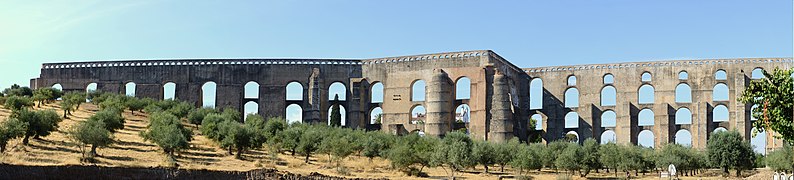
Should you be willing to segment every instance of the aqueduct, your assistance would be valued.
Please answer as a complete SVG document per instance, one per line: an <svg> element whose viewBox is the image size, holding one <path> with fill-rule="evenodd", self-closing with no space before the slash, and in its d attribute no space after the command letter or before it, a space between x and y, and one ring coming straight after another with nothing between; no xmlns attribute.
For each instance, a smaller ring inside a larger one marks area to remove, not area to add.
<svg viewBox="0 0 794 180"><path fill-rule="evenodd" d="M750 105L739 103L737 98L745 87L765 69L792 68L794 61L790 58L753 58L668 61L519 68L490 50L479 50L370 59L205 59L106 61L42 64L40 78L31 79L31 88L54 87L69 91L97 90L158 99L174 98L194 103L198 106L228 107L265 116L280 116L297 121L312 123L326 122L334 96L338 95L344 114L345 127L404 133L410 131L420 131L430 135L442 136L451 130L466 129L472 138L496 141L501 141L514 137L525 139L536 134L545 141L552 141L573 134L582 139L591 137L603 142L629 143L652 147L672 143L690 144L694 147L704 147L709 134L715 130L736 129L751 140ZM762 141L767 149L781 146L782 141L765 136ZM299 113L287 114L291 110Z"/></svg>

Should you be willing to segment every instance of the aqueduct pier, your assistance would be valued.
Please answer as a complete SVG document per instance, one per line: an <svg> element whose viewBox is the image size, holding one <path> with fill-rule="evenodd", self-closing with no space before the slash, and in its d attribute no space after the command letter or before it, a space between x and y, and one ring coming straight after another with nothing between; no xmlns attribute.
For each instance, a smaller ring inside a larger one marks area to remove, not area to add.
<svg viewBox="0 0 794 180"><path fill-rule="evenodd" d="M42 65L40 77L30 80L30 88L55 87L68 91L96 90L157 99L174 98L194 103L198 106L207 105L209 98L215 99L211 106L219 108L231 107L243 112L251 106L254 112L267 117L278 116L309 123L325 123L335 95L339 96L339 104L344 108L345 126L352 128L380 129L394 133L417 131L440 136L452 130L465 128L474 139L501 141L514 137L524 139L536 135L547 141L564 138L566 134L573 134L582 139L591 137L603 142L611 141L649 146L658 146L668 143L690 144L695 147L704 147L709 134L715 130L736 129L750 139L752 130L750 112L753 105L738 103L737 98L751 80L759 78L758 73L776 68L792 68L794 61L790 58L755 58L667 61L519 68L490 50L467 51L368 59L211 59L147 60L46 63ZM782 142L769 136L764 141L767 149L781 146ZM375 113L381 113L380 123L374 121ZM287 109L292 109L300 113L290 116ZM684 136L691 136L689 142L684 142Z"/></svg>

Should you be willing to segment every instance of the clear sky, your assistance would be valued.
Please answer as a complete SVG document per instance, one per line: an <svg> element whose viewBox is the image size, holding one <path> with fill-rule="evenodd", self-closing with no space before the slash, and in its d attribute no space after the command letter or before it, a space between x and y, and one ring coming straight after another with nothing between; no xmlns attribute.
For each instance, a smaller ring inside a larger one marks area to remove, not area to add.
<svg viewBox="0 0 794 180"><path fill-rule="evenodd" d="M27 85L30 79L38 76L41 62L125 59L274 57L315 58L368 58L464 50L491 49L521 67L671 59L757 57L792 57L792 0L718 0L638 1L634 0L572 1L360 1L349 0L335 1L173 1L169 0L113 1L45 1L0 1L0 87L7 87L13 83Z"/></svg>

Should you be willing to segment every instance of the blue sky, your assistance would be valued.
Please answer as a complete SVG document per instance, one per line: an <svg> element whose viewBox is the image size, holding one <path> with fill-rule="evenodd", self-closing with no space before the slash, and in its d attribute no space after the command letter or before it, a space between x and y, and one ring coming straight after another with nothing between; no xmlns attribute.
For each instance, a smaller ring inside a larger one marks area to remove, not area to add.
<svg viewBox="0 0 794 180"><path fill-rule="evenodd" d="M368 58L464 50L491 49L521 67L671 59L748 57L792 57L792 1L780 0L741 1L737 0L671 1L638 1L622 0L586 1L349 1L155 1L1 1L0 9L0 86L6 87L13 83L28 85L28 79L38 76L41 62L125 59L274 57L315 58Z"/></svg>

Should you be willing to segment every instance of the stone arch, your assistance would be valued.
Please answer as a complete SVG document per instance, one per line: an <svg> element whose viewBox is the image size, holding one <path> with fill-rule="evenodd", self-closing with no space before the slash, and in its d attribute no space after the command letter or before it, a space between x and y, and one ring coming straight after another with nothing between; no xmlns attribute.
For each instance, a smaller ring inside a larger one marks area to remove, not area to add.
<svg viewBox="0 0 794 180"><path fill-rule="evenodd" d="M540 114L533 114L530 118L530 119L535 121L534 128L536 130L543 130L543 116Z"/></svg>
<svg viewBox="0 0 794 180"><path fill-rule="evenodd" d="M767 137L767 136L766 132L755 127L751 128L751 133L755 133L755 135L751 137L751 144L753 147L755 152L761 154L766 155Z"/></svg>
<svg viewBox="0 0 794 180"><path fill-rule="evenodd" d="M570 86L576 86L577 83L577 79L575 75L570 75L569 77L568 75L567 81L567 85Z"/></svg>
<svg viewBox="0 0 794 180"><path fill-rule="evenodd" d="M611 130L606 130L608 131L605 131L601 134L600 141L601 144L606 144L610 142L615 143L616 143L616 134L615 132Z"/></svg>
<svg viewBox="0 0 794 180"><path fill-rule="evenodd" d="M713 101L728 101L729 99L729 89L727 85L723 83L718 83L714 86L713 93Z"/></svg>
<svg viewBox="0 0 794 180"><path fill-rule="evenodd" d="M692 141L692 136L689 130L685 129L679 129L675 134L674 139L676 144L679 144L684 146L691 147Z"/></svg>
<svg viewBox="0 0 794 180"><path fill-rule="evenodd" d="M345 127L346 125L346 116L347 112L345 106L341 104L339 104L341 119L340 126ZM333 105L332 105L328 108L327 124L330 125L331 125L331 112L333 108Z"/></svg>
<svg viewBox="0 0 794 180"><path fill-rule="evenodd" d="M638 117L638 126L653 126L655 123L655 116L654 112L650 109L649 108L645 108L640 111Z"/></svg>
<svg viewBox="0 0 794 180"><path fill-rule="evenodd" d="M125 84L125 95L132 97L135 97L136 95L136 86L137 86L135 82L129 82Z"/></svg>
<svg viewBox="0 0 794 180"><path fill-rule="evenodd" d="M168 82L163 85L163 99L166 100L170 99L172 100L176 99L176 83L172 82Z"/></svg>
<svg viewBox="0 0 794 180"><path fill-rule="evenodd" d="M202 86L201 91L202 97L202 107L214 108L216 107L217 93L217 84L212 81L208 81L210 82L205 82Z"/></svg>
<svg viewBox="0 0 794 180"><path fill-rule="evenodd" d="M614 128L617 124L617 117L616 113L612 110L605 110L601 115L601 127L609 128L610 127Z"/></svg>
<svg viewBox="0 0 794 180"><path fill-rule="evenodd" d="M651 82L652 80L652 75L651 73L646 71L647 72L643 72L641 76L641 82Z"/></svg>
<svg viewBox="0 0 794 180"><path fill-rule="evenodd" d="M90 93L95 92L98 90L98 85L99 84L91 82L93 83L89 83L86 87L86 93Z"/></svg>
<svg viewBox="0 0 794 180"><path fill-rule="evenodd" d="M530 109L535 110L544 108L543 107L543 82L541 78L535 78L531 80L530 85Z"/></svg>
<svg viewBox="0 0 794 180"><path fill-rule="evenodd" d="M382 82L374 82L373 84L372 82L370 96L371 103L383 103L384 97L384 86Z"/></svg>
<svg viewBox="0 0 794 180"><path fill-rule="evenodd" d="M456 100L470 99L471 97L471 79L465 76L462 76L456 80L455 86L456 90L455 92Z"/></svg>
<svg viewBox="0 0 794 180"><path fill-rule="evenodd" d="M564 103L566 108L574 108L579 107L579 92L577 88L573 87L566 90L564 95L565 103Z"/></svg>
<svg viewBox="0 0 794 180"><path fill-rule="evenodd" d="M682 107L677 110L675 114L675 123L676 125L687 124L691 124L692 122L692 113L688 108L684 107Z"/></svg>
<svg viewBox="0 0 794 180"><path fill-rule="evenodd" d="M62 91L63 91L63 86L61 84L57 83L56 83L52 85L51 88L56 89Z"/></svg>
<svg viewBox="0 0 794 180"><path fill-rule="evenodd" d="M679 79L680 80L687 80L688 78L688 72L683 70L678 73Z"/></svg>
<svg viewBox="0 0 794 180"><path fill-rule="evenodd" d="M457 106L455 110L455 118L456 122L460 122L458 121L468 124L470 121L470 110L471 110L468 104L461 104Z"/></svg>
<svg viewBox="0 0 794 180"><path fill-rule="evenodd" d="M721 69L720 69L715 72L715 80L727 80L727 74L725 70Z"/></svg>
<svg viewBox="0 0 794 180"><path fill-rule="evenodd" d="M260 87L259 83L258 83L254 81L248 81L244 86L244 98L247 99L258 99L259 97L259 87Z"/></svg>
<svg viewBox="0 0 794 180"><path fill-rule="evenodd" d="M601 106L616 106L617 99L616 95L617 95L615 86L610 85L606 85L608 86L604 86L601 91Z"/></svg>
<svg viewBox="0 0 794 180"><path fill-rule="evenodd" d="M563 138L567 138L567 136L571 135L576 139L571 140L573 141L571 142L579 143L580 139L580 137L578 133L579 132L573 131L568 131L565 135L566 137Z"/></svg>
<svg viewBox="0 0 794 180"><path fill-rule="evenodd" d="M727 128L723 127L719 127L715 128L712 132L713 133L723 132L727 132L728 131Z"/></svg>
<svg viewBox="0 0 794 180"><path fill-rule="evenodd" d="M417 102L420 101L425 101L426 89L426 82L423 80L419 79L412 82L411 87L411 101Z"/></svg>
<svg viewBox="0 0 794 180"><path fill-rule="evenodd" d="M578 128L579 126L579 116L577 112L568 112L565 116L565 120L564 127L567 128Z"/></svg>
<svg viewBox="0 0 794 180"><path fill-rule="evenodd" d="M726 105L720 104L715 107L712 112L713 122L728 122L729 120L729 110Z"/></svg>
<svg viewBox="0 0 794 180"><path fill-rule="evenodd" d="M641 104L653 104L655 101L655 89L652 85L648 84L645 84L640 87L638 91L638 103Z"/></svg>
<svg viewBox="0 0 794 180"><path fill-rule="evenodd" d="M328 99L329 101L334 100L335 96L338 95L339 97L339 101L346 101L346 95L347 93L346 86L344 83L340 82L334 82L329 86L328 91L329 96Z"/></svg>
<svg viewBox="0 0 794 180"><path fill-rule="evenodd" d="M383 112L381 107L373 107L369 112L370 121L368 122L371 124L381 124L382 122L382 114ZM378 121L378 118L381 118L381 122Z"/></svg>
<svg viewBox="0 0 794 180"><path fill-rule="evenodd" d="M675 91L675 102L678 103L691 103L692 101L691 93L692 91L690 86L686 83L681 83L677 85Z"/></svg>
<svg viewBox="0 0 794 180"><path fill-rule="evenodd" d="M286 107L286 119L288 124L295 123L302 123L303 119L302 117L303 113L302 107L298 104L291 104Z"/></svg>
<svg viewBox="0 0 794 180"><path fill-rule="evenodd" d="M650 130L642 130L638 135L638 145L641 146L645 147L654 148L655 144L655 138L654 133Z"/></svg>
<svg viewBox="0 0 794 180"><path fill-rule="evenodd" d="M603 78L603 84L607 85L610 84L614 84L614 75L613 75L609 73L605 74L602 78Z"/></svg>
<svg viewBox="0 0 794 180"><path fill-rule="evenodd" d="M247 120L248 115L251 114L258 114L259 106L259 105L257 102L253 101L249 101L244 104L244 114L243 112L244 121Z"/></svg>
<svg viewBox="0 0 794 180"><path fill-rule="evenodd" d="M765 77L764 73L764 69L760 67L757 67L753 69L751 73L751 79L761 79Z"/></svg>
<svg viewBox="0 0 794 180"><path fill-rule="evenodd" d="M420 105L415 105L415 106L411 108L411 112L409 116L409 123L412 124L424 123L425 122L426 112L427 112L424 106Z"/></svg>
<svg viewBox="0 0 794 180"><path fill-rule="evenodd" d="M303 100L304 90L303 86L300 82L294 81L289 83L286 86L286 94L285 96L286 100L291 101L301 101Z"/></svg>

